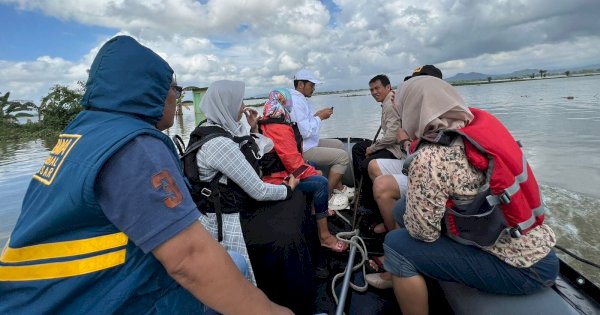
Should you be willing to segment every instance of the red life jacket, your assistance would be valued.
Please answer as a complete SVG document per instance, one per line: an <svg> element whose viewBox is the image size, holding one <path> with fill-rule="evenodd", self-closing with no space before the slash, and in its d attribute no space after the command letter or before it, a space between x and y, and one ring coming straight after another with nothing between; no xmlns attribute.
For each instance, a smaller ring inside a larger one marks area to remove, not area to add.
<svg viewBox="0 0 600 315"><path fill-rule="evenodd" d="M476 196L468 202L449 199L446 206L447 210L444 219L448 235L456 241L467 244L481 246L492 246L505 232L517 238L543 223L545 209L537 182L518 143L500 121L492 115L480 109L469 108L475 117L470 124L460 130L447 130L440 132L434 143L449 146L457 135L462 136L467 159L472 166L486 174L486 181ZM413 153L424 141L415 141L412 146ZM412 158L408 158L403 171L407 171Z"/></svg>

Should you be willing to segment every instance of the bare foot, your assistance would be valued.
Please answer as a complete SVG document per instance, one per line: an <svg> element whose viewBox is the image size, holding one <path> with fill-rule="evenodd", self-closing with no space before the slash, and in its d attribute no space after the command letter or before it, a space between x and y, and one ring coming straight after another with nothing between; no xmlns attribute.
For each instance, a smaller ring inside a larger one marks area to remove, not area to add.
<svg viewBox="0 0 600 315"><path fill-rule="evenodd" d="M348 244L339 240L335 237L333 235L329 234L329 235L324 237L320 237L320 241L321 245L322 246L331 250L335 252L343 252L347 250L348 246Z"/></svg>
<svg viewBox="0 0 600 315"><path fill-rule="evenodd" d="M327 247L335 246L336 242L338 241L336 237L329 233L323 236L319 236L321 244Z"/></svg>
<svg viewBox="0 0 600 315"><path fill-rule="evenodd" d="M388 232L387 228L385 227L384 223L378 223L373 229L374 233L375 233L379 234Z"/></svg>

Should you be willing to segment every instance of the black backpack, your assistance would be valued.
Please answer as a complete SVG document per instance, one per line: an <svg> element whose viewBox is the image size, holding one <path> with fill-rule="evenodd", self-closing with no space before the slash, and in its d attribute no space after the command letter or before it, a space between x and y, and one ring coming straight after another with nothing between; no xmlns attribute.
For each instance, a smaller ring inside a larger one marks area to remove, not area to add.
<svg viewBox="0 0 600 315"><path fill-rule="evenodd" d="M214 138L219 137L226 137L241 145L240 149L255 171L260 175L260 169L259 160L257 155L258 147L251 135L245 136L233 136L228 132L217 126L201 126L206 121L202 121L194 130L191 134L187 147L184 144L184 140L178 135L174 135L173 140L178 150L182 162L185 180L193 200L200 212L205 213L204 209L214 208L217 215L219 241L222 241L222 220L221 213L230 213L222 211L221 200L221 189L219 183L222 174L218 173L210 183L200 181L196 157L197 153L205 143Z"/></svg>
<svg viewBox="0 0 600 315"><path fill-rule="evenodd" d="M263 175L269 175L273 173L278 172L285 170L285 166L281 161L277 153L273 150L264 154L259 163L260 167L262 171ZM293 131L297 149L300 154L304 153L302 149L303 139L296 122L290 124L285 122L284 117L279 118L258 119L259 132L262 134L261 126L268 124L282 124L289 125Z"/></svg>

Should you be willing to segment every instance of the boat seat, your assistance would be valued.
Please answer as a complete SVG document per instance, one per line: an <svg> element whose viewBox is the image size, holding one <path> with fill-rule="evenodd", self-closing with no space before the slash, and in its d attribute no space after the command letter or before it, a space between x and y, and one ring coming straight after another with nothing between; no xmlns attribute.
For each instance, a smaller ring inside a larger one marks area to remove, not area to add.
<svg viewBox="0 0 600 315"><path fill-rule="evenodd" d="M579 315L579 313L553 289L549 288L534 294L522 296L501 295L486 293L457 283L440 281L440 285L445 295L448 302L456 315L499 315L536 314Z"/></svg>

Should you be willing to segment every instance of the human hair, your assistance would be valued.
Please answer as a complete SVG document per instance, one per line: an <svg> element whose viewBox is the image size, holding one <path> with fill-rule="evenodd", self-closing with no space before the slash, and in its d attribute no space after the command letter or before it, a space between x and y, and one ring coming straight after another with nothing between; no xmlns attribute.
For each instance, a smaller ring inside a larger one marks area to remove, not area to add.
<svg viewBox="0 0 600 315"><path fill-rule="evenodd" d="M384 74L379 74L372 78L369 82L369 84L371 84L377 81L380 81L384 87L390 85L391 85L389 78Z"/></svg>
<svg viewBox="0 0 600 315"><path fill-rule="evenodd" d="M306 85L306 83L311 81L307 80L294 80L294 88L297 88L299 83L302 82L304 82Z"/></svg>

